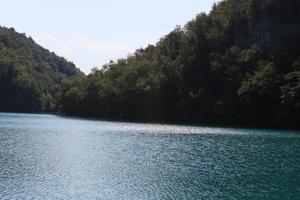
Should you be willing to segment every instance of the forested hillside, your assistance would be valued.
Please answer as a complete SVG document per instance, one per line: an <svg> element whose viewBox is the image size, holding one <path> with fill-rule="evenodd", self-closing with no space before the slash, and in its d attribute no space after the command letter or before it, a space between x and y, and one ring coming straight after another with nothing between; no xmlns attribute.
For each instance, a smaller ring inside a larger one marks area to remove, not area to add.
<svg viewBox="0 0 300 200"><path fill-rule="evenodd" d="M34 112L47 111L54 111L56 103L56 94L60 91L63 80L67 77L83 74L76 68L75 65L41 47L30 38L26 37L26 35L17 33L13 28L0 27L0 111Z"/></svg>
<svg viewBox="0 0 300 200"><path fill-rule="evenodd" d="M197 123L211 123L229 125L264 126L279 127L300 128L300 0L224 0L214 6L209 14L202 13L182 27L177 27L171 32L159 40L156 44L137 50L132 54L115 62L111 62L98 69L94 69L91 74L85 76L71 63L38 45L31 39L22 34L17 33L11 28L0 27L0 111L20 111L25 112L58 111L69 115L90 116L124 119Z"/></svg>
<svg viewBox="0 0 300 200"><path fill-rule="evenodd" d="M133 54L116 62L111 62L99 69L95 69L89 76L75 78L65 84L60 101L60 108L63 112L73 115L96 116L114 118L152 120L164 120L186 122L227 124L236 125L299 127L300 109L300 0L225 0L215 5L209 14L202 13L183 27L178 27L164 37L156 44L138 50Z"/></svg>

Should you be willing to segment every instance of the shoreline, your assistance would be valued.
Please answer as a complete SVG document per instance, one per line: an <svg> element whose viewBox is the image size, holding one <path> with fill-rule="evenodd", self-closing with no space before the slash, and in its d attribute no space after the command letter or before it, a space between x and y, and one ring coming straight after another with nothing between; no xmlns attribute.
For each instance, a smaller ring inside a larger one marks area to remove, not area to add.
<svg viewBox="0 0 300 200"><path fill-rule="evenodd" d="M266 125L260 126L262 125L246 125L240 124L211 122L212 123L198 122L187 122L190 120L157 120L149 119L151 120L141 119L133 119L117 117L103 117L99 116L77 115L72 115L64 113L58 112L26 112L4 111L0 111L0 113L5 113L26 114L49 115L53 115L68 118L74 118L87 120L104 121L115 122L134 123L147 124L170 125L175 125L184 126L199 127L224 128L250 129L255 130L255 129L266 130L271 130L294 131L300 131L300 128L294 127L278 126Z"/></svg>

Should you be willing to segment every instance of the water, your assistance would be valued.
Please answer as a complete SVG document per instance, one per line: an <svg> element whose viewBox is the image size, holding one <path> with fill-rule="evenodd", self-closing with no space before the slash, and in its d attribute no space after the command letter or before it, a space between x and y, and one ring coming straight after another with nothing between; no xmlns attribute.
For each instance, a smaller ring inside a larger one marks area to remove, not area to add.
<svg viewBox="0 0 300 200"><path fill-rule="evenodd" d="M51 115L12 114L0 113L0 199L82 199L117 200L122 199L131 200L206 199L238 200L251 199L300 199L300 132L199 127L114 122L69 118Z"/></svg>

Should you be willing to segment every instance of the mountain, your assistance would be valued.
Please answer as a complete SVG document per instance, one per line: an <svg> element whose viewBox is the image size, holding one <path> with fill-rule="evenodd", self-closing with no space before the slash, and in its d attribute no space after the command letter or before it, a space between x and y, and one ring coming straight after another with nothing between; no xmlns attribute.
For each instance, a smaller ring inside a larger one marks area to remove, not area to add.
<svg viewBox="0 0 300 200"><path fill-rule="evenodd" d="M156 44L137 50L125 58L106 64L100 69L94 69L92 73L86 76L73 64L36 44L32 39L24 34L17 33L13 28L0 27L0 111L35 112L42 112L57 111L72 115L141 120L217 124L242 126L300 128L300 0L224 0L214 6L209 14L202 13L182 27L177 27L171 32L160 39Z"/></svg>
<svg viewBox="0 0 300 200"><path fill-rule="evenodd" d="M72 63L52 53L35 43L32 39L24 34L17 33L13 28L0 27L0 111L34 112L49 111L54 111L56 103L56 96L61 89L61 85L66 77L71 77L79 75L83 73Z"/></svg>
<svg viewBox="0 0 300 200"><path fill-rule="evenodd" d="M299 128L300 108L300 0L224 0L214 6L209 14L202 13L182 27L177 27L171 32L165 36L156 44L138 50L126 58L111 62L83 78L75 78L65 83L59 103L61 111L71 115L97 116L102 117L159 121L170 121L196 123L207 123L242 126L257 126Z"/></svg>

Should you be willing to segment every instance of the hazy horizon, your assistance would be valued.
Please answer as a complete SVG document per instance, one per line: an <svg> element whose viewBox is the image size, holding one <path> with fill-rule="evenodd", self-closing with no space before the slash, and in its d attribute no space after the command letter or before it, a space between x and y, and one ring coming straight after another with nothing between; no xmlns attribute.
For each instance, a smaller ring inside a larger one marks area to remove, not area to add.
<svg viewBox="0 0 300 200"><path fill-rule="evenodd" d="M130 0L122 2L115 0L107 2L103 1L89 0L82 2L75 2L67 0L62 2L57 0L47 1L32 0L19 2L14 0L3 2L2 6L3 10L0 14L0 26L12 27L17 31L23 33L33 38L37 43L76 64L83 72L88 73L94 67L100 67L111 60L115 60L124 57L136 49L155 43L163 36L170 32L178 25L182 26L201 12L209 12L214 2L219 2L216 0L204 0L200 2L195 0L182 1L176 0L166 0L163 2L157 0L147 1ZM12 10L16 11L12 15Z"/></svg>

